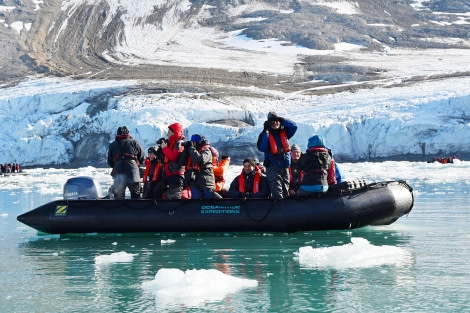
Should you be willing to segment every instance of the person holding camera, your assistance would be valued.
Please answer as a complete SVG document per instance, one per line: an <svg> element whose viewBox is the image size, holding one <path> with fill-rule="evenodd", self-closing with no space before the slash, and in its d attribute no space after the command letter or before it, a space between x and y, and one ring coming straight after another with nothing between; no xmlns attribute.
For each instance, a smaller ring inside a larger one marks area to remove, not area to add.
<svg viewBox="0 0 470 313"><path fill-rule="evenodd" d="M203 136L197 134L191 135L191 140L185 143L185 150L187 150L187 156L185 170L185 182L190 188L192 199L204 199L221 198L215 191L215 180L212 161L212 154L209 141Z"/></svg>
<svg viewBox="0 0 470 313"><path fill-rule="evenodd" d="M263 130L258 137L257 146L259 151L264 152L264 165L271 192L271 197L275 199L281 199L288 196L289 184L289 169L291 161L290 146L288 141L295 133L297 129L297 125L292 121L281 117L272 111L268 113L268 119L264 123Z"/></svg>

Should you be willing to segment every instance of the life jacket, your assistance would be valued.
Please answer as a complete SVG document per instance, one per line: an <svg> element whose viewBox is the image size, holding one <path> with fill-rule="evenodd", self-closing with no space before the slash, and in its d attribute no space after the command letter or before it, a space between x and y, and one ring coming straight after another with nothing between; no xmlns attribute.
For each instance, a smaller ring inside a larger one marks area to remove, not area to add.
<svg viewBox="0 0 470 313"><path fill-rule="evenodd" d="M183 131L183 126L179 123L174 123L169 126L169 130L170 129L174 132L172 136L168 138L168 144L167 148L172 151L179 140L184 140ZM167 164L173 162L165 155L164 159L164 163ZM181 154L178 155L181 155L182 149L181 151L177 151Z"/></svg>
<svg viewBox="0 0 470 313"><path fill-rule="evenodd" d="M193 170L197 172L201 171L200 170L200 165L197 163L195 163L193 164L191 155L188 155L187 164L186 162L185 170ZM206 148L210 145L204 145L197 151L200 153Z"/></svg>
<svg viewBox="0 0 470 313"><path fill-rule="evenodd" d="M253 183L253 187L251 192L254 194L259 192L260 190L260 184L261 176L260 171L255 171L255 173ZM239 188L239 192L245 194L246 192L246 187L245 174L243 170L239 177L238 176Z"/></svg>
<svg viewBox="0 0 470 313"><path fill-rule="evenodd" d="M182 128L178 129L177 127L173 127L175 134L170 137L168 141L168 146L162 149L164 156L163 160L165 176L168 177L172 175L182 175L184 172L184 167L179 164L183 150L183 145L178 146L179 142L185 140L184 136L180 135L182 132ZM173 160L168 157L167 152L173 156ZM176 123L172 125L178 125L180 124Z"/></svg>
<svg viewBox="0 0 470 313"><path fill-rule="evenodd" d="M140 166L140 162L138 161L137 156L126 152L122 152L123 148L122 142L119 142L120 146L120 147L119 151L113 156L114 164L118 163L124 159L130 159L135 161L138 167ZM121 140L132 139L132 136L128 135L118 135L114 138L117 140Z"/></svg>
<svg viewBox="0 0 470 313"><path fill-rule="evenodd" d="M150 173L151 162L149 158L147 157L145 160L145 169L142 180L145 184L146 183L148 179L149 171Z"/></svg>
<svg viewBox="0 0 470 313"><path fill-rule="evenodd" d="M223 175L225 171L228 168L229 164L229 159L222 159L217 165L217 157L213 157L212 160L214 176L216 187L215 191L221 191L224 187L226 181L224 176Z"/></svg>
<svg viewBox="0 0 470 313"><path fill-rule="evenodd" d="M157 182L160 178L160 169L162 168L162 164L160 161L156 161L152 175L152 181L150 182ZM148 177L150 173L151 167L151 162L149 158L146 158L145 162L146 166L145 173L144 171L143 178L143 182L146 183L148 182Z"/></svg>
<svg viewBox="0 0 470 313"><path fill-rule="evenodd" d="M328 180L328 185L332 185L337 183L336 174L336 170L334 158L333 160L332 158L330 167L328 171L327 182Z"/></svg>
<svg viewBox="0 0 470 313"><path fill-rule="evenodd" d="M290 151L290 145L289 145L287 136L285 130L281 130L279 134L281 143L282 145L282 151L280 152L276 142L275 138L271 132L269 132L269 136L268 138L272 154L286 153Z"/></svg>
<svg viewBox="0 0 470 313"><path fill-rule="evenodd" d="M289 171L290 183L298 183L302 182L304 174L304 172L302 171L299 172L299 181L297 182L294 181L294 177L292 169L292 166L288 168Z"/></svg>

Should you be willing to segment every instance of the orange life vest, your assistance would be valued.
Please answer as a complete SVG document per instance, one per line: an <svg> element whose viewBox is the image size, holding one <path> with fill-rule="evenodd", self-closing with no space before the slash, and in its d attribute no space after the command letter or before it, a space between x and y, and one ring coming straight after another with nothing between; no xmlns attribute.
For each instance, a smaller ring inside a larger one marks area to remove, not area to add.
<svg viewBox="0 0 470 313"><path fill-rule="evenodd" d="M190 170L192 169L198 172L200 171L200 165L197 163L193 164L191 155L188 155L187 164L186 162L185 170ZM198 150L199 154L205 148L209 146L210 145L204 145Z"/></svg>
<svg viewBox="0 0 470 313"><path fill-rule="evenodd" d="M260 190L260 179L261 175L259 171L256 171L255 174L253 184L253 189L251 192L254 194L259 192ZM242 172L239 176L238 180L239 184L239 192L244 194L245 192L246 194L246 189L245 174L243 170Z"/></svg>
<svg viewBox="0 0 470 313"><path fill-rule="evenodd" d="M337 183L336 174L336 170L334 158L333 160L332 158L330 167L328 171L328 178L327 176L328 185L332 185Z"/></svg>
<svg viewBox="0 0 470 313"><path fill-rule="evenodd" d="M143 175L143 179L142 179L145 184L147 181L150 170L151 165L150 163L150 159L147 157L145 160L145 165L146 167Z"/></svg>
<svg viewBox="0 0 470 313"><path fill-rule="evenodd" d="M155 165L152 177L152 182L156 182L159 180L160 176L160 170L162 166L162 163L159 161L158 160L156 165ZM145 161L146 167L145 171L143 175L143 182L146 183L148 182L148 177L150 173L151 165L150 159L148 158L147 157Z"/></svg>
<svg viewBox="0 0 470 313"><path fill-rule="evenodd" d="M212 160L214 176L216 187L215 191L220 191L224 188L225 182L224 172L228 169L229 163L229 158L225 159L222 159L218 165L217 162L217 158L213 156Z"/></svg>
<svg viewBox="0 0 470 313"><path fill-rule="evenodd" d="M290 145L289 145L287 136L285 130L282 130L279 135L280 135L280 138L283 150L282 153L285 153L290 151ZM279 154L280 152L275 139L271 132L270 132L268 137L271 150L271 153L274 154Z"/></svg>

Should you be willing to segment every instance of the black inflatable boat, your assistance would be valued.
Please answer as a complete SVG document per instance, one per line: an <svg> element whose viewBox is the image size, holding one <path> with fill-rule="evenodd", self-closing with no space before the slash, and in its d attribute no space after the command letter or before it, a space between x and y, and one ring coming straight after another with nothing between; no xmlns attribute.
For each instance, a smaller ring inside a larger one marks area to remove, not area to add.
<svg viewBox="0 0 470 313"><path fill-rule="evenodd" d="M42 232L54 234L73 233L113 233L136 232L241 232L245 231L278 232L285 232L352 229L370 225L388 225L410 212L414 202L412 188L404 181L390 181L367 184L363 181L345 182L331 186L328 193L313 197L295 197L278 200L268 199L154 200L116 200L104 199L99 185L92 177L76 177L68 180L64 188L64 199L51 202L18 216L19 221Z"/></svg>

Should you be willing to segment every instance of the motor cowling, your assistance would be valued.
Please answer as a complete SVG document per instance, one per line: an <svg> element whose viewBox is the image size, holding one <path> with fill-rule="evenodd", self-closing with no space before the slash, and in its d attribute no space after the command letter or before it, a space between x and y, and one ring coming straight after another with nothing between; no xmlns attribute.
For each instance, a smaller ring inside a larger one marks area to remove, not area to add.
<svg viewBox="0 0 470 313"><path fill-rule="evenodd" d="M97 180L92 177L84 176L81 176L68 179L64 186L63 191L63 196L65 200L72 199L96 199L103 198L103 194L102 189L100 185Z"/></svg>

